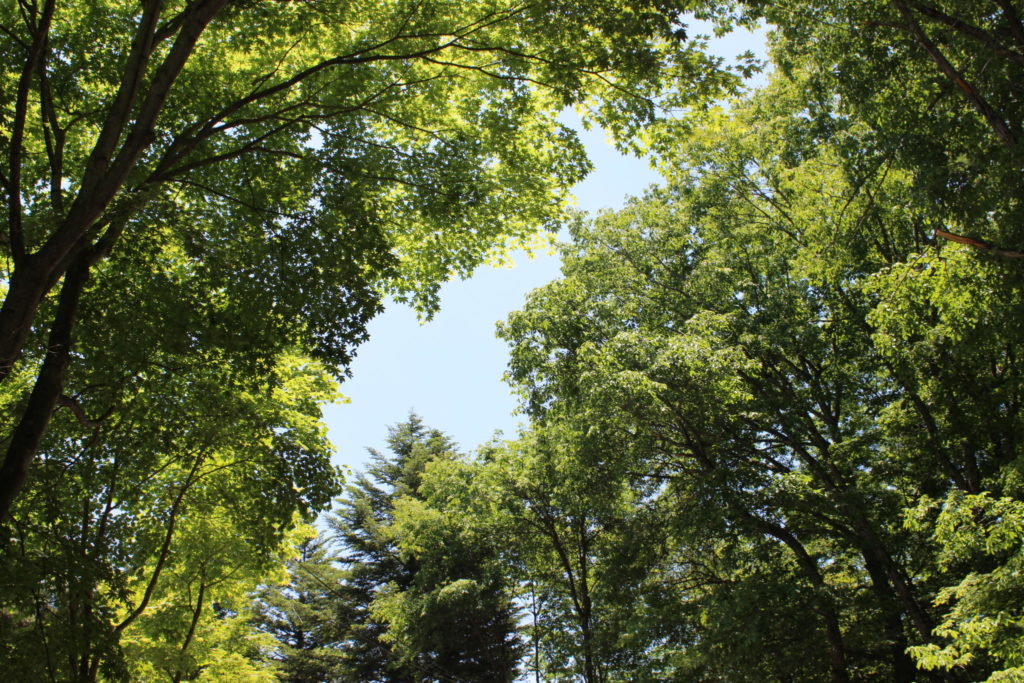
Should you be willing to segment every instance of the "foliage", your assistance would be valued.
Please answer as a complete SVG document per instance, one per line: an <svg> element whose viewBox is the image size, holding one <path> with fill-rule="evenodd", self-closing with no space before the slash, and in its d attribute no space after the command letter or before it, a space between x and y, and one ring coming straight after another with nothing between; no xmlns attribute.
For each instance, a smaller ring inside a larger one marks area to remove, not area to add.
<svg viewBox="0 0 1024 683"><path fill-rule="evenodd" d="M45 0L0 10L0 56L8 66L0 92L7 265L0 319L0 406L6 421L2 510L6 543L0 551L0 652L5 670L24 679L77 680L511 681L522 675L561 681L1006 681L1024 678L1021 473L1024 274L1020 271L1023 24L1016 0L798 0L482 3L225 2L61 3ZM668 182L616 212L569 218L561 278L538 290L498 330L511 346L509 377L531 422L514 441L489 443L471 458L413 415L345 491L325 542L301 527L341 489L319 417L386 292L433 312L440 283L565 218L564 189L588 169L577 140L555 117L569 105L660 165ZM739 83L680 23L683 8L715 22L716 31L768 20L775 73L767 87L744 99L711 104ZM652 123L657 109L683 114Z"/></svg>
<svg viewBox="0 0 1024 683"><path fill-rule="evenodd" d="M589 169L578 139L555 118L564 107L577 106L627 140L653 117L656 104L693 107L735 87L736 77L684 39L678 16L689 5L665 0L525 3L391 0L364 7L341 1L115 0L89 4L44 0L5 6L0 12L0 57L4 62L0 186L6 198L3 281L8 285L0 312L0 380L23 373L29 395L4 420L12 427L0 482L0 519L21 490L66 383L98 360L77 347L72 333L82 324L95 324L84 309L93 298L133 297L139 288L138 259L176 295L189 341L198 354L228 354L245 377L262 377L281 353L300 350L342 377L385 291L432 313L443 281L470 273L489 253L522 242L563 215L566 189ZM94 397L92 414L104 413L112 404ZM729 4L700 3L727 16Z"/></svg>
<svg viewBox="0 0 1024 683"><path fill-rule="evenodd" d="M477 526L464 524L439 505L436 498L428 499L421 488L426 468L454 463L459 457L449 439L411 415L409 421L389 430L389 455L371 451L372 465L350 485L330 523L343 550L342 563L346 570L339 602L345 629L339 639L343 653L342 680L391 681L511 681L515 678L517 651L512 603L493 557L496 550Z"/></svg>
<svg viewBox="0 0 1024 683"><path fill-rule="evenodd" d="M747 3L776 28L771 60L787 75L804 75L800 80L810 124L825 131L834 119L853 121L870 128L879 159L913 171L919 208L938 203L947 225L959 227L972 236L1015 250L1021 242L1019 211L1022 105L1021 74L1024 67L1024 31L1020 4L1012 0L874 0L856 3L810 0L780 2L753 0Z"/></svg>
<svg viewBox="0 0 1024 683"><path fill-rule="evenodd" d="M968 598L975 573L988 576L992 561L976 554L950 565L931 541L952 539L935 518L914 527L901 523L907 511L946 496L1006 495L1019 441L1019 270L954 246L928 245L927 226L945 227L943 207L921 202L916 174L886 161L873 130L856 120L822 113L810 128L799 73L726 112L710 112L703 127L673 143L668 185L618 212L571 225L572 242L564 246L564 278L534 293L499 331L512 345L510 372L537 426L569 425L594 447L576 450L565 478L626 481L645 504L657 506L666 540L650 573L676 574L684 587L676 632L671 636L673 676L737 680L847 680L877 677L914 680L907 645L928 668L957 668L951 675L986 676L999 659L1015 666L1012 626L986 640L954 626L969 621L990 635L997 632L966 615L985 612ZM980 652L956 659L958 648ZM759 604L757 618L742 606Z"/></svg>
<svg viewBox="0 0 1024 683"><path fill-rule="evenodd" d="M289 356L278 367L272 384L249 393L231 384L232 367L214 362L181 368L157 362L126 381L126 396L116 415L96 426L87 440L73 436L81 425L61 422L52 430L37 470L38 488L17 503L18 518L10 527L12 541L3 547L4 667L31 679L45 675L55 680L95 680L100 673L110 679L141 675L141 663L177 650L186 664L203 647L248 657L247 593L281 569L281 548L299 512L317 509L337 490L340 473L329 464L330 451L320 419L320 402L334 398L336 387L319 364ZM220 638L239 640L237 647L218 644ZM224 605L219 618L213 604Z"/></svg>
<svg viewBox="0 0 1024 683"><path fill-rule="evenodd" d="M691 107L735 87L736 77L684 40L678 19L685 2L516 3L386 2L363 7L333 0L266 2L222 0L110 0L98 3L34 0L0 7L0 191L4 196L0 362L2 558L4 669L29 678L74 679L241 675L251 658L253 677L270 676L262 646L248 649L248 619L239 597L281 565L287 533L325 507L341 487L319 419L319 405L336 394L329 377L342 378L386 292L410 301L426 315L437 309L437 288L450 277L467 275L487 256L524 241L563 215L566 189L589 169L578 140L555 116L574 105L627 140L653 117L657 101ZM730 5L708 2L708 10L728 15ZM214 596L229 612L213 615Z"/></svg>
<svg viewBox="0 0 1024 683"><path fill-rule="evenodd" d="M268 655L272 640L257 634L250 624L249 595L261 581L276 578L283 570L281 557L273 564L260 557L248 540L226 525L215 511L203 511L180 529L175 554L152 595L147 610L122 633L121 642L131 681L195 680L210 681L246 680L271 682L279 680ZM127 587L137 602L150 585L147 580Z"/></svg>
<svg viewBox="0 0 1024 683"><path fill-rule="evenodd" d="M253 624L276 640L273 659L280 662L278 680L289 683L312 683L332 679L338 668L342 657L338 642L340 627L338 623L336 602L343 585L343 573L337 566L331 547L323 536L314 535L302 539L296 547L297 555L287 562L288 581L278 584L268 582L258 591L255 602Z"/></svg>
<svg viewBox="0 0 1024 683"><path fill-rule="evenodd" d="M945 640L943 645L933 643L912 648L911 652L921 669L951 671L970 667L981 660L992 673L987 681L1010 681L1024 673L1024 645L1021 641L1022 617L1021 544L1024 533L1024 505L1016 498L993 498L987 492L971 496L954 491L942 504L934 523L934 539L940 547L939 560L944 567L985 567L966 574L958 584L945 587L937 594L936 603L945 612L935 632Z"/></svg>

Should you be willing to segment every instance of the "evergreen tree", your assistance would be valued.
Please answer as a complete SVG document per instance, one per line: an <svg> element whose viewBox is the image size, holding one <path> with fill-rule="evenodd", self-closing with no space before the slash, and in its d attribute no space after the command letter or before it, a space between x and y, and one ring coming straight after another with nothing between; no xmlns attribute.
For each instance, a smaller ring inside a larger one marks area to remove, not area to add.
<svg viewBox="0 0 1024 683"><path fill-rule="evenodd" d="M396 509L424 503L420 487L424 471L430 462L458 460L455 444L440 431L428 428L413 414L408 421L389 429L387 455L371 449L371 466L355 478L330 524L343 549L345 577L340 593L339 618L343 621L341 680L394 682L459 681L498 681L514 679L518 650L513 609L497 573L489 570L489 558L476 542L459 544L450 532L412 549L400 543L400 531L395 529Z"/></svg>
<svg viewBox="0 0 1024 683"><path fill-rule="evenodd" d="M327 541L322 535L303 540L297 547L298 556L288 563L288 582L282 585L263 587L256 599L257 615L253 622L259 629L272 635L279 643L278 655L281 660L280 679L287 683L315 683L333 679L340 664L341 655L337 645L338 626L334 607L342 585L342 570L338 568Z"/></svg>

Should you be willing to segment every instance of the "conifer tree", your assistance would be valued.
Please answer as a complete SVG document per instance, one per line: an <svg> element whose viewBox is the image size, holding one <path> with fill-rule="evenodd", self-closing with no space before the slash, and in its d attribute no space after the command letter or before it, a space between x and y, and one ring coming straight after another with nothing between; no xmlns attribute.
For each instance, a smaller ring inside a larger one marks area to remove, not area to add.
<svg viewBox="0 0 1024 683"><path fill-rule="evenodd" d="M289 581L283 585L264 587L256 597L257 616L253 621L259 629L274 636L280 645L277 653L281 661L280 680L285 683L317 683L333 679L340 664L341 655L337 645L338 626L335 603L342 586L342 571L336 564L327 540L322 535L302 540L298 547L298 556L288 563Z"/></svg>
<svg viewBox="0 0 1024 683"><path fill-rule="evenodd" d="M356 477L329 524L343 549L341 560L346 572L339 596L339 617L343 623L340 639L343 654L339 680L395 682L462 681L494 681L513 680L518 651L513 608L497 574L489 570L489 558L476 547L445 542L414 550L400 546L394 526L396 507L423 503L420 486L424 470L432 461L460 459L453 442L440 431L425 426L415 414L408 421L389 429L388 454L371 450L371 465Z"/></svg>

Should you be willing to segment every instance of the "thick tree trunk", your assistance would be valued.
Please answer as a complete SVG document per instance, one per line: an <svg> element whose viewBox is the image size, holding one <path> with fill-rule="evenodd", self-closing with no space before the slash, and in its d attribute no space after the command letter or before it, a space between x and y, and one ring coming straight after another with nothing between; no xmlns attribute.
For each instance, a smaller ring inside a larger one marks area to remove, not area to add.
<svg viewBox="0 0 1024 683"><path fill-rule="evenodd" d="M87 280L91 263L89 258L80 257L65 276L49 338L45 357L21 419L13 431L3 464L0 468L0 522L7 518L11 505L26 481L30 465L35 455L55 409L63 387L65 374L70 356L71 335L78 309L79 302Z"/></svg>
<svg viewBox="0 0 1024 683"><path fill-rule="evenodd" d="M906 652L907 643L903 627L902 610L884 571L877 562L865 555L865 566L871 579L871 585L879 606L888 647L894 683L913 683L916 679L914 663Z"/></svg>
<svg viewBox="0 0 1024 683"><path fill-rule="evenodd" d="M26 266L15 268L10 281L8 291L0 308L0 381L4 380L11 372L24 347L31 330L38 308L49 288L47 278L42 276L37 268L32 267L32 257L26 257Z"/></svg>
<svg viewBox="0 0 1024 683"><path fill-rule="evenodd" d="M50 329L47 353L23 415L14 430L0 474L0 523L8 516L11 505L26 481L29 467L59 399L70 354L71 331L89 267L108 254L135 206L118 207L114 203L137 163L156 138L154 127L171 89L207 25L223 10L230 0L199 0L189 5L168 52L144 89L142 84L155 43L161 1L147 0L120 84L86 166L80 189L64 217L36 253L28 253L20 231L21 215L19 182L8 186L10 237L15 264L6 297L0 308L0 383L9 377L27 341L44 297L63 276L64 282L58 304L58 312ZM18 100L27 102L29 84L38 66L46 62L42 54L53 4L50 0L34 39L33 49L21 80ZM9 164L13 180L19 178L22 151L19 134L11 139ZM104 225L112 221L121 224L93 243ZM14 118L24 118L24 105Z"/></svg>

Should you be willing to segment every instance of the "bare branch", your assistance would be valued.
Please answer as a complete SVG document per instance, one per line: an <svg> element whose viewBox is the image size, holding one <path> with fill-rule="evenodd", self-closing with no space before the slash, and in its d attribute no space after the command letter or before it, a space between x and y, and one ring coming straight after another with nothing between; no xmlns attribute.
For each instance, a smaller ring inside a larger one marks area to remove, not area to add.
<svg viewBox="0 0 1024 683"><path fill-rule="evenodd" d="M6 36L24 50L29 51L30 49L30 45L22 40L13 30L6 26L0 25L0 32Z"/></svg>
<svg viewBox="0 0 1024 683"><path fill-rule="evenodd" d="M333 57L306 68L269 87L262 87L266 78L259 79L256 87L246 95L227 105L203 122L189 126L179 140L186 143L192 137L201 139L209 137L211 133L220 129L218 125L243 108L288 90L317 74L335 66L349 66L379 62L408 61L439 53L459 45L459 40L505 20L521 11L524 5L504 11L489 13L478 19L449 33L405 33L412 16L407 16L395 34L384 40L358 49L350 53ZM382 54L378 52L397 43L425 39L447 39L442 42L420 50Z"/></svg>
<svg viewBox="0 0 1024 683"><path fill-rule="evenodd" d="M273 215L284 218L297 218L300 214L282 212L273 210L267 207L261 207L229 194L217 189L196 181L184 178L177 177L170 179L170 182L190 186L225 200L239 205L258 213L264 213Z"/></svg>
<svg viewBox="0 0 1024 683"><path fill-rule="evenodd" d="M936 230L936 236L951 241L967 245L977 250L986 252L996 256L1015 259L1024 258L1024 252L1005 249L995 246L983 241L956 234L941 230Z"/></svg>
<svg viewBox="0 0 1024 683"><path fill-rule="evenodd" d="M49 81L45 53L41 60L39 72L40 88L40 111L42 119L44 138L50 169L50 186L51 202L55 215L61 216L64 210L62 185L63 175L63 165L66 131L60 126Z"/></svg>

